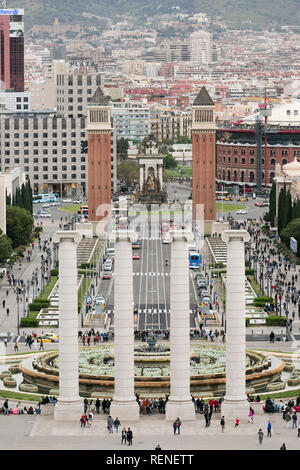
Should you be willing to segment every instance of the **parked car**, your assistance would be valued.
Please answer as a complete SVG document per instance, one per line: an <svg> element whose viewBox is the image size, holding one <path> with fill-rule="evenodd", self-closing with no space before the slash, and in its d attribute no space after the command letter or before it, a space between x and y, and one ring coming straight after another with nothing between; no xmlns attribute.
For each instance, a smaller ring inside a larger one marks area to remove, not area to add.
<svg viewBox="0 0 300 470"><path fill-rule="evenodd" d="M134 254L132 257L133 260L139 260L140 258L141 257L137 254Z"/></svg>
<svg viewBox="0 0 300 470"><path fill-rule="evenodd" d="M47 213L42 213L41 212L40 217L46 218L50 218L51 216L51 214Z"/></svg>
<svg viewBox="0 0 300 470"><path fill-rule="evenodd" d="M110 271L106 271L108 272L104 272L102 276L103 281L104 280L111 279L112 275L112 272Z"/></svg>
<svg viewBox="0 0 300 470"><path fill-rule="evenodd" d="M249 212L246 210L241 209L237 211L236 214L246 214Z"/></svg>

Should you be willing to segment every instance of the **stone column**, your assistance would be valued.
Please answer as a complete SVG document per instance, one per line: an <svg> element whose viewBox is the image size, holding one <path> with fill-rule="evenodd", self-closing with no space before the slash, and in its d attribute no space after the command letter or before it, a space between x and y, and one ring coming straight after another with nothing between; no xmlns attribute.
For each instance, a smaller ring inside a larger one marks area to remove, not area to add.
<svg viewBox="0 0 300 470"><path fill-rule="evenodd" d="M238 418L242 420L248 419L249 406L246 395L245 375L245 332L245 271L244 244L250 240L250 234L245 230L225 230L222 236L223 241L227 242L227 268L226 291L226 393L222 407L222 415L230 419Z"/></svg>
<svg viewBox="0 0 300 470"><path fill-rule="evenodd" d="M79 379L78 356L78 313L77 280L77 253L76 246L79 242L81 238L80 234L76 231L58 231L55 236L59 242L59 394L58 401L54 409L54 418L61 421L70 420L74 420L78 421L83 411L83 406L82 399L79 395Z"/></svg>
<svg viewBox="0 0 300 470"><path fill-rule="evenodd" d="M140 192L144 191L143 190L144 182L144 165L140 163Z"/></svg>
<svg viewBox="0 0 300 470"><path fill-rule="evenodd" d="M137 238L133 233L126 230L116 231L115 244L114 292L114 344L115 376L114 380L115 386L113 399L110 409L110 413L114 418L118 417L122 423L129 421L135 421L139 419L139 407L134 392L134 329L133 306L132 241Z"/></svg>
<svg viewBox="0 0 300 470"><path fill-rule="evenodd" d="M163 188L163 170L162 172L163 168L162 165L159 165L159 176L160 188L161 192Z"/></svg>
<svg viewBox="0 0 300 470"><path fill-rule="evenodd" d="M195 412L190 393L190 337L189 288L189 267L187 241L192 241L193 237L191 232L180 231L173 233L173 240L171 246L171 256L170 305L171 309L170 322L170 346L171 350L170 369L170 394L166 409L166 420L174 421L178 417L182 420L191 420L195 419Z"/></svg>

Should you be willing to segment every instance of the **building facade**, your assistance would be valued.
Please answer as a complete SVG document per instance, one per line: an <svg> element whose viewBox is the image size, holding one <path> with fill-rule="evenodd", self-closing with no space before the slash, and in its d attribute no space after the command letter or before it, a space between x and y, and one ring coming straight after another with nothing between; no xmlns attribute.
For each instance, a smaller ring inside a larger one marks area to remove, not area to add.
<svg viewBox="0 0 300 470"><path fill-rule="evenodd" d="M124 102L111 102L111 114L115 122L117 139L122 138L141 141L150 134L150 110L146 103L142 101L138 102L134 101L126 101Z"/></svg>
<svg viewBox="0 0 300 470"><path fill-rule="evenodd" d="M82 151L87 142L87 134L86 130L87 122L86 118L69 118L41 117L41 113L36 115L40 117L34 117L34 113L30 113L30 117L9 117L0 119L0 171L4 172L9 171L17 166L25 173L26 179L30 179L34 194L45 192L57 192L64 195L72 195L78 192L79 184L82 188L83 194L87 194L88 186L88 155ZM111 154L111 162L110 162L112 186L115 191L117 186L116 173L116 137L112 129L110 142Z"/></svg>
<svg viewBox="0 0 300 470"><path fill-rule="evenodd" d="M0 79L2 83L1 90L11 90L15 92L24 92L24 25L23 21L24 9L2 9L0 12Z"/></svg>
<svg viewBox="0 0 300 470"><path fill-rule="evenodd" d="M59 115L70 118L80 118L87 115L87 106L90 100L98 86L101 86L101 75L96 73L82 73L78 72L70 74L56 74L56 110Z"/></svg>
<svg viewBox="0 0 300 470"><path fill-rule="evenodd" d="M181 136L191 138L192 132L191 130L192 118L190 113L179 112L173 111L171 112L165 111L154 110L150 112L150 132L158 141L162 141L164 139L168 139L177 140Z"/></svg>

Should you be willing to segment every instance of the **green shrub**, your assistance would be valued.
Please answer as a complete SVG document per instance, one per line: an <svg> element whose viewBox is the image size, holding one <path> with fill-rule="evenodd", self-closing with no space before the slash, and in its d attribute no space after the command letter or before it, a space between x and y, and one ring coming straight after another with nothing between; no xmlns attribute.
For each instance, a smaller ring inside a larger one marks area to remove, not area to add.
<svg viewBox="0 0 300 470"><path fill-rule="evenodd" d="M91 267L95 267L95 263L81 263L80 268L83 269L89 268Z"/></svg>
<svg viewBox="0 0 300 470"><path fill-rule="evenodd" d="M21 318L20 325L22 327L38 327L39 325L39 320L38 320L35 318L29 318L25 317Z"/></svg>
<svg viewBox="0 0 300 470"><path fill-rule="evenodd" d="M34 303L30 305L34 305L35 304L40 305L44 307L49 307L50 305L50 300L46 299L39 298L35 299Z"/></svg>
<svg viewBox="0 0 300 470"><path fill-rule="evenodd" d="M56 276L57 278L58 274L58 269L56 268L52 269L51 270L51 276Z"/></svg>
<svg viewBox="0 0 300 470"><path fill-rule="evenodd" d="M276 316L268 316L266 319L266 325L269 326L285 326L286 324L286 320L284 317Z"/></svg>
<svg viewBox="0 0 300 470"><path fill-rule="evenodd" d="M33 303L29 304L29 309L32 311L38 311L42 309L43 308L44 308L43 304L36 303Z"/></svg>
<svg viewBox="0 0 300 470"><path fill-rule="evenodd" d="M267 303L272 303L274 298L270 297L261 296L259 297L254 298L254 303L260 303L262 302Z"/></svg>
<svg viewBox="0 0 300 470"><path fill-rule="evenodd" d="M245 275L254 275L254 269L247 268L246 270L245 268Z"/></svg>

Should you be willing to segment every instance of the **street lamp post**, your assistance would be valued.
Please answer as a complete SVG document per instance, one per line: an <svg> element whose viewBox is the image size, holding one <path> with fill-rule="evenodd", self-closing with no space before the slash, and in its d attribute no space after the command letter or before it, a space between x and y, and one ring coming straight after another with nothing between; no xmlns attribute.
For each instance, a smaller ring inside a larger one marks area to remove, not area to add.
<svg viewBox="0 0 300 470"><path fill-rule="evenodd" d="M29 302L30 286L30 282L31 281L27 280L27 317L29 317Z"/></svg>
<svg viewBox="0 0 300 470"><path fill-rule="evenodd" d="M18 293L16 297L17 303L17 333L19 336L19 325L20 327L19 322L20 324L19 317L19 295Z"/></svg>

